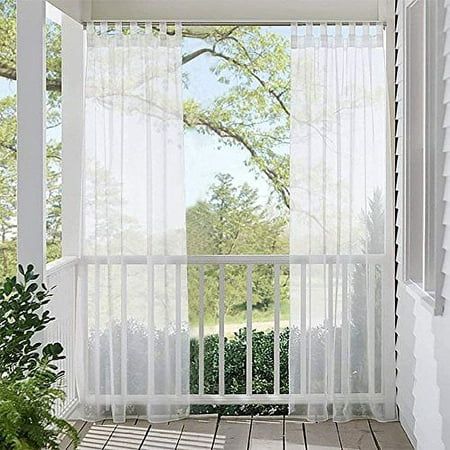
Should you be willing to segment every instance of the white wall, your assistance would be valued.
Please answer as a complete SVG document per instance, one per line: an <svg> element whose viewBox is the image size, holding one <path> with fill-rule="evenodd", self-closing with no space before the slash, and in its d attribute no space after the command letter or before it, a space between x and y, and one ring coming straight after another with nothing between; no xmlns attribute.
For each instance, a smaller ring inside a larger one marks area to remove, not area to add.
<svg viewBox="0 0 450 450"><path fill-rule="evenodd" d="M431 450L450 449L450 271L449 264L444 264L443 271L446 275L443 292L447 305L442 316L435 316L433 309L401 282L402 262L399 258L398 276L399 282L399 297L397 313L397 370L398 404L401 423L418 449ZM397 12L399 16L398 25L399 40L397 44L398 91L397 96L400 106L397 116L398 160L398 180L397 189L401 189L403 181L402 163L403 149L403 79L403 16L405 4L413 0L399 0ZM401 214L399 214L397 224L399 231L398 241L401 256L402 232ZM444 1L436 0L439 9L438 14L442 23L445 13ZM444 66L445 53L441 47L438 65ZM450 157L444 169L444 176L450 175ZM450 241L450 229L446 234L443 247L447 247L446 243ZM450 151L450 145L441 145L438 151ZM450 85L443 101L450 101ZM446 191L450 193L450 179L446 179ZM450 78L449 62L447 66L445 79ZM399 202L397 206L402 211L401 195L398 195ZM444 216L444 225L449 214L449 208ZM442 113L446 112L446 104L442 103ZM445 22L449 27L450 21L446 17ZM444 126L450 126L450 119L446 124L444 120ZM450 107L446 115L450 116ZM447 194L445 199L450 199Z"/></svg>

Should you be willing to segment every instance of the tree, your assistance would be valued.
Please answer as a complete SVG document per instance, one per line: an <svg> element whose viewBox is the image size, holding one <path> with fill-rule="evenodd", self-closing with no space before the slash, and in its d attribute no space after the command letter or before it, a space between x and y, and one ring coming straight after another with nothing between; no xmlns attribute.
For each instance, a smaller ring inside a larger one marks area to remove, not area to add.
<svg viewBox="0 0 450 450"><path fill-rule="evenodd" d="M351 383L354 392L365 392L368 388L367 360L368 356L367 352L368 336L367 308L372 307L369 303L368 290L368 268L366 264L355 264L352 276L352 289L350 315L351 319L350 345ZM384 253L384 232L385 220L383 196L380 189L376 189L369 201L367 213L363 214L366 231L366 236L361 245L361 252L366 255ZM375 304L375 351L376 361L381 361L381 349L378 345L381 341L381 291L382 275L380 266L375 266L375 273L374 298Z"/></svg>
<svg viewBox="0 0 450 450"><path fill-rule="evenodd" d="M15 200L17 176L16 175L16 139L15 96L8 96L0 100L0 214L1 252L0 275L3 277L11 273L15 268L15 241L16 231L15 208Z"/></svg>
<svg viewBox="0 0 450 450"><path fill-rule="evenodd" d="M288 144L289 130L290 64L288 39L263 27L219 26L203 26L201 27L183 27L183 37L198 43L198 48L183 56L183 64L187 64L200 57L208 55L212 58L212 69L221 83L229 84L231 79L238 83L225 94L219 97L208 108L191 99L186 101L184 106L185 112L184 120L187 127L194 128L202 132L219 136L225 145L235 144L247 153L249 166L253 168L256 174L266 177L287 207L289 203L288 181L289 163L287 155L275 151L278 146ZM0 37L2 44L0 55L0 76L11 79L16 79L15 58L15 39L14 0L0 0L0 9L3 13L0 29ZM47 47L47 90L57 92L61 91L60 38L53 35L50 29ZM196 81L186 79L187 83Z"/></svg>
<svg viewBox="0 0 450 450"><path fill-rule="evenodd" d="M275 214L270 205L262 206L258 201L258 191L245 184L237 186L230 174L218 174L216 178L216 183L211 186L207 200L198 202L187 211L187 237L189 254L208 254L212 255L241 254L285 254L288 250L288 244L286 226L288 217ZM246 309L246 267L238 265L228 265L226 269L226 313L234 317ZM273 304L273 267L268 264L254 266L253 272L253 309L263 311ZM205 291L206 309L209 321L217 315L218 295L218 266L207 265L205 269ZM198 299L198 276L197 269L191 269L189 281L190 299ZM191 319L198 317L198 305L195 303L190 305ZM284 300L287 300L287 291L285 285L282 293Z"/></svg>

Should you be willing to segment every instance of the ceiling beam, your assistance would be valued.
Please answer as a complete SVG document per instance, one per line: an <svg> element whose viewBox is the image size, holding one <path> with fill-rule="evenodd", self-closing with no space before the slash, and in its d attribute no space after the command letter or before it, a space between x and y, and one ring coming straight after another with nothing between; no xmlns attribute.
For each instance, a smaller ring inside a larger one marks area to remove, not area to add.
<svg viewBox="0 0 450 450"><path fill-rule="evenodd" d="M386 0L248 0L209 0L203 1L191 0L49 0L53 5L78 22L93 20L153 20L211 22L229 22L250 21L267 22L305 20L330 21L375 21L387 19L379 16L385 10L383 6Z"/></svg>

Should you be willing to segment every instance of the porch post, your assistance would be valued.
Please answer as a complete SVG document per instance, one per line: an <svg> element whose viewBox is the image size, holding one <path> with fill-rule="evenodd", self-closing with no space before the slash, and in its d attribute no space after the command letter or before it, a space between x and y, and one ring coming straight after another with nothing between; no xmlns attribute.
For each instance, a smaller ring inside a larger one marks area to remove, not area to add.
<svg viewBox="0 0 450 450"><path fill-rule="evenodd" d="M81 190L82 153L84 130L83 102L84 94L84 38L82 25L63 13L62 19L62 148L62 256L79 256L80 252L79 243L80 230Z"/></svg>
<svg viewBox="0 0 450 450"><path fill-rule="evenodd" d="M46 13L44 0L17 0L17 137L18 141L17 164L18 175L17 194L17 229L18 237L17 250L18 262L24 265L33 264L37 272L45 279L46 252L45 205L45 188L46 184L45 173L46 148L45 129L45 82L46 78L45 47L45 31Z"/></svg>

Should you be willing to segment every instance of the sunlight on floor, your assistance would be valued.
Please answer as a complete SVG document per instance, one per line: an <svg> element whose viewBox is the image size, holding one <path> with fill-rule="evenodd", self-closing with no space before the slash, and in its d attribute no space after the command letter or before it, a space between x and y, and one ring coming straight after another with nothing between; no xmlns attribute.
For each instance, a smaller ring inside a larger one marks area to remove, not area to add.
<svg viewBox="0 0 450 450"><path fill-rule="evenodd" d="M182 450L210 449L214 441L214 448L220 450L224 448L225 442L225 436L216 435L215 441L214 434L191 432L184 431L182 435L182 428L173 430L160 428L156 425L149 429L123 425L92 425L86 436L82 440L79 450L91 450L95 449L116 450L165 450L175 448Z"/></svg>

